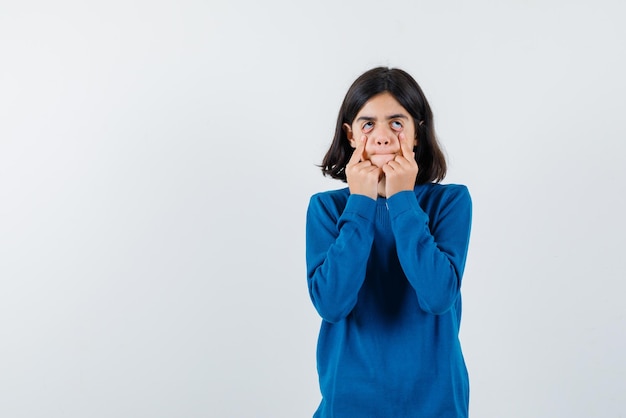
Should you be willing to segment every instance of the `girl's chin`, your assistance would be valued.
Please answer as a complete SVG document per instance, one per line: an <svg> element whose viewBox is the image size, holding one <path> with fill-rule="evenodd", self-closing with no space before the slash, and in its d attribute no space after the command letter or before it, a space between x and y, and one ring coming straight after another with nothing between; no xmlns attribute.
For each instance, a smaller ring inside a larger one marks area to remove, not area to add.
<svg viewBox="0 0 626 418"><path fill-rule="evenodd" d="M381 167L388 163L388 162L393 160L396 156L396 154L375 154L377 155L373 155L369 158L372 164L378 167Z"/></svg>

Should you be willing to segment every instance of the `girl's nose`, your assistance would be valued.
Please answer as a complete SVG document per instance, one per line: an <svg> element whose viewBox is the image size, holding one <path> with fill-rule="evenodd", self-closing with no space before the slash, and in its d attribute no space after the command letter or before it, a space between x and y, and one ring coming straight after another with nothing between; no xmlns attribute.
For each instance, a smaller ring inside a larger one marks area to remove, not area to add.
<svg viewBox="0 0 626 418"><path fill-rule="evenodd" d="M380 134L376 136L375 141L376 144L381 146L384 145L389 145L390 143L390 138L388 133L378 133Z"/></svg>

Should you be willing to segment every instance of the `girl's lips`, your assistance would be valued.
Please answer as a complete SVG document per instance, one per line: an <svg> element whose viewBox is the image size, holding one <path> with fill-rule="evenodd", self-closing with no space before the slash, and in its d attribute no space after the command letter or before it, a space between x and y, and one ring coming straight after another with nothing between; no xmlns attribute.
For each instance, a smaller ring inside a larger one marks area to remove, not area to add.
<svg viewBox="0 0 626 418"><path fill-rule="evenodd" d="M391 153L393 154L377 154L371 155L369 159L370 159L371 163L378 167L381 167L390 161L391 161L395 158L397 154L395 153Z"/></svg>

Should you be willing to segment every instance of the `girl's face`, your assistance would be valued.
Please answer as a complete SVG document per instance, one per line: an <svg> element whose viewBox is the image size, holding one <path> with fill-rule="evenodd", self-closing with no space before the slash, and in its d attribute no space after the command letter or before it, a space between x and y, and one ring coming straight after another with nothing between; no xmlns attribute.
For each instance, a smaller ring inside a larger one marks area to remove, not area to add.
<svg viewBox="0 0 626 418"><path fill-rule="evenodd" d="M365 103L356 116L351 126L345 122L343 126L351 146L355 148L359 139L366 135L365 157L374 165L380 167L392 160L401 152L398 135L403 131L406 138L416 138L415 127L413 119L406 109L388 92L383 92L373 97ZM417 145L417 139L414 139L414 146Z"/></svg>

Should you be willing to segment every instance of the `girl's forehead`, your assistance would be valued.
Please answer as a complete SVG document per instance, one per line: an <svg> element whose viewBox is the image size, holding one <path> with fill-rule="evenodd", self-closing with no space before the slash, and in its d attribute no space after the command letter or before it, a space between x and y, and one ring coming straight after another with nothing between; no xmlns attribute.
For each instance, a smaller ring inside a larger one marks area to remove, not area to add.
<svg viewBox="0 0 626 418"><path fill-rule="evenodd" d="M408 114L408 112L397 100L391 93L387 92L383 92L376 95L370 98L362 107L357 114L357 116L366 113L389 113L387 112L399 113L399 112Z"/></svg>

